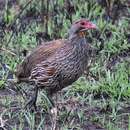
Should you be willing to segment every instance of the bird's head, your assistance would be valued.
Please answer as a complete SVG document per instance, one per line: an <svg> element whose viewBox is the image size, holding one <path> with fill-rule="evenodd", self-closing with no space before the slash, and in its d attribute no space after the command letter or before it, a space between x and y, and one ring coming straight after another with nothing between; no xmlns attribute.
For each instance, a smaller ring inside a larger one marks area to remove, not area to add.
<svg viewBox="0 0 130 130"><path fill-rule="evenodd" d="M88 20L86 19L82 19L75 21L71 26L71 27L69 31L69 37L72 37L74 35L79 35L80 37L84 36L87 30L96 29L97 27L97 26Z"/></svg>

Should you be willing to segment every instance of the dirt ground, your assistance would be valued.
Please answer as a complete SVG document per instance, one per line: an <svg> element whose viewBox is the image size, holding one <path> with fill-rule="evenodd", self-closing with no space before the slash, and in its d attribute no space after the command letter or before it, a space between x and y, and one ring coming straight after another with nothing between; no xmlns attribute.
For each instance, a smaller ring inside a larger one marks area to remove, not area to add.
<svg viewBox="0 0 130 130"><path fill-rule="evenodd" d="M0 90L0 123L1 127L0 130L11 130L16 129L20 130L20 128L23 130L27 130L38 129L39 124L42 123L41 128L45 130L52 130L53 126L53 118L56 119L56 130L64 130L66 127L67 129L68 130L105 130L105 124L109 123L111 119L109 115L109 114L113 110L111 110L110 106L106 105L107 106L102 106L102 100L98 94L99 97L93 97L92 100L93 104L86 98L85 100L81 99L75 95L67 97L63 97L66 95L67 89L66 89L54 96L55 104L56 109L57 108L58 112L56 117L54 117L50 109L52 108L47 108L46 103L42 102L43 98L42 96L42 92L40 92L37 104L38 106L37 110L32 112L33 111L28 111L24 109L23 108L25 104L27 99L23 99L23 98L19 92L14 89L6 87L7 89ZM118 119L118 123L114 125L116 125L124 130L127 130L128 126L128 121L130 110L127 103L126 102L124 107L124 102L119 106L121 107L117 114L119 118ZM105 122L101 122L101 120L97 118L99 117L106 120L103 121ZM30 125L32 121L35 125L34 126L30 126ZM90 97L92 95L87 94L86 97ZM115 123L114 119L112 122ZM82 92L80 95L82 96ZM57 97L57 102L56 100Z"/></svg>

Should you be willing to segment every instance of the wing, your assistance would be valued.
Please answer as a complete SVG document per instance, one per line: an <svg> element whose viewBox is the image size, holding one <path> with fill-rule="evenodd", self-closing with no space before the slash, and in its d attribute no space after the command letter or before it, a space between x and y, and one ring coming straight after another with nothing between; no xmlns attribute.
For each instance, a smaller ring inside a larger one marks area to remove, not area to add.
<svg viewBox="0 0 130 130"><path fill-rule="evenodd" d="M54 53L64 45L65 40L59 39L61 40L56 40L49 42L47 42L41 45L32 51L32 53L31 53L25 58L21 64L17 66L16 70L16 74L15 72L17 78L20 80L20 78L26 78L30 76L31 72L31 71L35 66L43 61L44 61L53 55L54 55Z"/></svg>

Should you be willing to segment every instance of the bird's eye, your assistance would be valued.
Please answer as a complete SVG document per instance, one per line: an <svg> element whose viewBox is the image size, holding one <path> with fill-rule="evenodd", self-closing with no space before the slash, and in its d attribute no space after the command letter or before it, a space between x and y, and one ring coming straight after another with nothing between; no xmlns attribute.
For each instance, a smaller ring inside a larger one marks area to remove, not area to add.
<svg viewBox="0 0 130 130"><path fill-rule="evenodd" d="M81 25L85 25L85 22L81 22Z"/></svg>

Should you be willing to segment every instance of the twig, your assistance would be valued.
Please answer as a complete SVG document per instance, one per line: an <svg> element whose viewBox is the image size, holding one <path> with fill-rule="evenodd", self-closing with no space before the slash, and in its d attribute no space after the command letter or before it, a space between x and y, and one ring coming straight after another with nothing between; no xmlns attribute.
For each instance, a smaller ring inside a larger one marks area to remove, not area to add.
<svg viewBox="0 0 130 130"><path fill-rule="evenodd" d="M4 51L14 56L16 56L16 54L10 50L6 50L8 49L1 47L3 48L0 48L1 51Z"/></svg>
<svg viewBox="0 0 130 130"><path fill-rule="evenodd" d="M4 120L3 121L2 116L0 116L0 129L7 130L5 128L5 124L7 121L8 120Z"/></svg>

